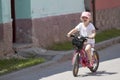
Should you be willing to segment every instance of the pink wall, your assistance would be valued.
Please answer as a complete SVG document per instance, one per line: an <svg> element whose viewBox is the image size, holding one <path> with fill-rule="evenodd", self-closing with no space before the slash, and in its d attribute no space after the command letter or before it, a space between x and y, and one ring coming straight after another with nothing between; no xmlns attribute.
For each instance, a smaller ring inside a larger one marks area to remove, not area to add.
<svg viewBox="0 0 120 80"><path fill-rule="evenodd" d="M104 9L112 8L120 6L120 0L96 0L96 8L97 10Z"/></svg>

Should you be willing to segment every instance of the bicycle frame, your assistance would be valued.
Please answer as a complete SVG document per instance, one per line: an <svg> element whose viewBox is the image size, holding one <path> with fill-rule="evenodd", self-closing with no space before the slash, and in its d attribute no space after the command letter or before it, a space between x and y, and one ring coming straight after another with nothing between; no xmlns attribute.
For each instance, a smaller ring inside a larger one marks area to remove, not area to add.
<svg viewBox="0 0 120 80"><path fill-rule="evenodd" d="M75 54L79 54L79 64L80 64L84 67L89 66L88 61L87 53L85 51L83 47L82 49L78 50L80 49L76 50L75 51L73 57L73 59ZM74 63L72 58L72 65Z"/></svg>

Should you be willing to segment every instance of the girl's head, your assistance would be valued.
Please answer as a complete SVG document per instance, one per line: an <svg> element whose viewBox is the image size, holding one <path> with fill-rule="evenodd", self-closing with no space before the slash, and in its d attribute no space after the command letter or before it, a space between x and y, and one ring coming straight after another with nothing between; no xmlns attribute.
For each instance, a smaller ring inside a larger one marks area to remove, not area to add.
<svg viewBox="0 0 120 80"><path fill-rule="evenodd" d="M89 12L82 12L81 17L80 16L81 21L85 23L89 23L91 20L91 13Z"/></svg>

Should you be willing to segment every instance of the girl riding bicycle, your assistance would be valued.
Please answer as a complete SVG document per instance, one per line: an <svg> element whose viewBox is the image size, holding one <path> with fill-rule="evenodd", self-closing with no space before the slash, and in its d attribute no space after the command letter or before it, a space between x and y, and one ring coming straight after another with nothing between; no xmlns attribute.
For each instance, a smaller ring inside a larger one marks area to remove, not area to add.
<svg viewBox="0 0 120 80"><path fill-rule="evenodd" d="M84 46L85 46L85 50L87 54L90 65L89 67L93 67L92 57L91 52L91 48L94 47L95 41L95 37L96 33L94 25L90 22L91 20L91 13L89 12L82 12L81 17L80 18L82 22L81 22L74 28L68 32L67 36L70 37L70 35L75 34L73 33L79 32L80 36L87 37L88 37L88 39Z"/></svg>

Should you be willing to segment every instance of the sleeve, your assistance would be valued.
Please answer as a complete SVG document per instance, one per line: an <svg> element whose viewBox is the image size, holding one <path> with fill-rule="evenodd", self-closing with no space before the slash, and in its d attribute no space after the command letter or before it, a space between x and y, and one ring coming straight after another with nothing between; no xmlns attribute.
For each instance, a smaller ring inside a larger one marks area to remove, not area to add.
<svg viewBox="0 0 120 80"><path fill-rule="evenodd" d="M91 23L91 30L95 30L95 26Z"/></svg>
<svg viewBox="0 0 120 80"><path fill-rule="evenodd" d="M77 29L79 32L81 28L81 23L80 23L74 28Z"/></svg>

